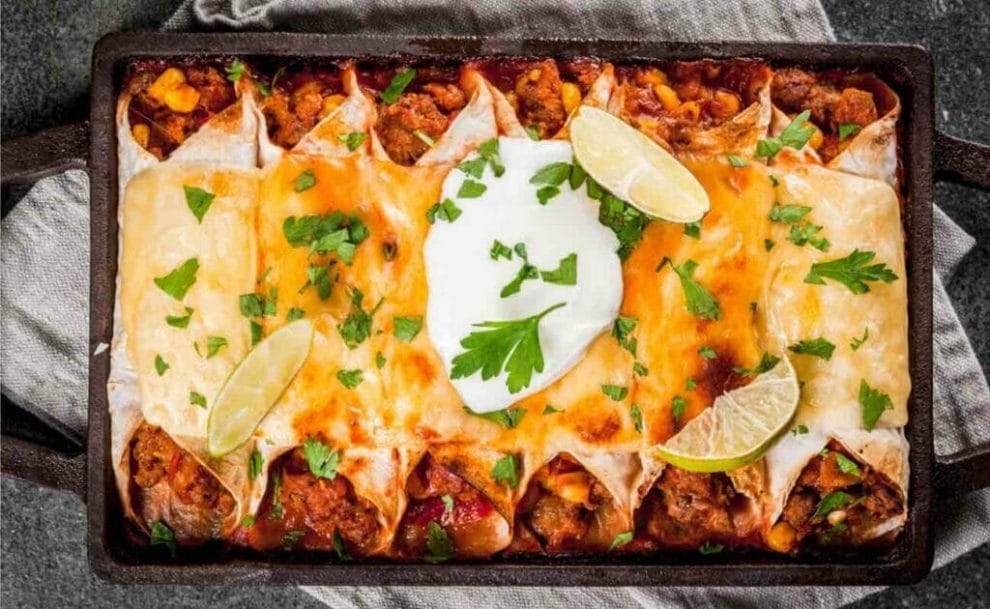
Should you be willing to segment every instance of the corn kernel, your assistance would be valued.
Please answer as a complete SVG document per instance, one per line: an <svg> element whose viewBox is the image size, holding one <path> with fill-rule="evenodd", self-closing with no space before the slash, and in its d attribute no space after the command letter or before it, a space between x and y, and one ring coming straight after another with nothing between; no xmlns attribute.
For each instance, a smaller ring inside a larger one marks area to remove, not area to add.
<svg viewBox="0 0 990 609"><path fill-rule="evenodd" d="M721 108L721 115L725 117L733 116L739 112L741 105L740 99L734 92L719 89L714 94L714 100L718 103Z"/></svg>
<svg viewBox="0 0 990 609"><path fill-rule="evenodd" d="M176 112L183 113L187 113L191 112L195 109L200 97L199 92L194 88L186 84L182 84L170 90L165 95L165 103L167 107Z"/></svg>
<svg viewBox="0 0 990 609"><path fill-rule="evenodd" d="M148 125L140 123L132 126L132 135L137 143L143 148L147 148L149 143L150 135L150 129Z"/></svg>
<svg viewBox="0 0 990 609"><path fill-rule="evenodd" d="M579 88L575 84L566 82L562 84L561 91L561 96L565 112L569 114L580 105L582 99Z"/></svg>
<svg viewBox="0 0 990 609"><path fill-rule="evenodd" d="M337 94L326 96L322 101L321 108L318 114L318 118L322 119L334 111L343 104L346 99L345 95Z"/></svg>
<svg viewBox="0 0 990 609"><path fill-rule="evenodd" d="M668 80L666 74L658 68L649 68L646 72L642 74L641 78L646 84L655 85L659 84L664 85L668 84Z"/></svg>
<svg viewBox="0 0 990 609"><path fill-rule="evenodd" d="M653 88L654 93L666 111L670 113L676 112L680 106L680 100L676 92L670 87L664 84L655 84Z"/></svg>
<svg viewBox="0 0 990 609"><path fill-rule="evenodd" d="M186 82L185 74L179 68L171 67L162 72L148 88L147 93L154 99L162 104L166 103L166 94L171 90Z"/></svg>
<svg viewBox="0 0 990 609"><path fill-rule="evenodd" d="M683 117L695 122L699 120L701 111L700 104L696 101L689 101L681 104L679 108L679 114Z"/></svg>
<svg viewBox="0 0 990 609"><path fill-rule="evenodd" d="M809 141L810 146L814 149L819 149L823 143L824 139L823 132L816 126L810 123L807 124L814 128L814 132L810 138Z"/></svg>
<svg viewBox="0 0 990 609"><path fill-rule="evenodd" d="M767 544L769 548L777 552L784 553L790 552L794 547L796 540L796 532L787 522L779 522L772 528L767 537Z"/></svg>
<svg viewBox="0 0 990 609"><path fill-rule="evenodd" d="M835 510L830 512L826 518L829 524L834 527L842 523L846 520L847 516L847 512L844 510Z"/></svg>
<svg viewBox="0 0 990 609"><path fill-rule="evenodd" d="M534 69L530 70L528 74L528 79L533 82L537 82L540 78L542 73L540 69Z"/></svg>

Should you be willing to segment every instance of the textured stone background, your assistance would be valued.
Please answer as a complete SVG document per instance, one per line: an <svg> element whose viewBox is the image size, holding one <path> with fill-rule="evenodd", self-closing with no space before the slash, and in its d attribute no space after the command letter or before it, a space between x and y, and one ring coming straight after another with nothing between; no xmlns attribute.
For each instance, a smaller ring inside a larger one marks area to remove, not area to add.
<svg viewBox="0 0 990 609"><path fill-rule="evenodd" d="M205 607L246 609L250 607L315 608L323 606L294 588L262 587L120 587L97 580L89 571L84 548L85 506L72 496L4 478L2 485L0 536L2 568L0 583L4 607ZM155 28L179 1L95 0L88 3L75 0L2 0L2 57L0 81L4 104L0 124L4 138L86 117L90 54L93 43L103 34L114 31ZM983 0L823 0L840 41L917 42L933 50L937 71L938 125L951 134L990 143L990 15ZM984 275L990 266L990 196L960 187L939 184L936 191L939 204L980 242L975 252L969 255L948 288L985 369L990 371L990 284ZM858 609L896 607L984 607L990 592L990 546L983 546L935 572L920 585L887 590L852 605ZM5 192L5 207L12 203L19 190Z"/></svg>

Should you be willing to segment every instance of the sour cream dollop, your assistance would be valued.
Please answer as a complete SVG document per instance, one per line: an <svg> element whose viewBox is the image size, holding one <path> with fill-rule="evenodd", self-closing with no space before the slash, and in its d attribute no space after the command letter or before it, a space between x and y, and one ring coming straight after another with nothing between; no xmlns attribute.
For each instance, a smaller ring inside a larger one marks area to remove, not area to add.
<svg viewBox="0 0 990 609"><path fill-rule="evenodd" d="M443 360L449 377L453 359L466 350L460 342L473 332L485 330L474 326L480 322L517 320L535 315L559 303L567 303L540 320L539 335L544 362L543 372L534 372L529 386L513 394L506 385L507 371L484 381L480 372L451 381L468 408L479 413L500 410L546 387L570 370L582 357L590 342L610 326L619 311L623 288L620 260L616 252L619 244L612 231L598 222L598 202L587 196L584 186L572 191L566 180L558 186L560 192L541 206L536 192L547 184L530 183L536 172L554 163L572 164L573 153L569 142L558 140L539 141L501 137L498 148L505 173L497 178L489 165L479 180L460 169L451 170L442 187L441 201L450 198L462 212L453 222L437 218L424 245L428 287L427 326L430 339ZM538 278L524 280L518 293L502 298L499 292L516 277L524 263L516 251L510 260L492 258L491 251L496 240L510 248L524 243L530 263L541 271L557 270L563 259L574 253L577 257L577 285L561 285ZM457 197L466 179L483 183L486 188L479 197Z"/></svg>

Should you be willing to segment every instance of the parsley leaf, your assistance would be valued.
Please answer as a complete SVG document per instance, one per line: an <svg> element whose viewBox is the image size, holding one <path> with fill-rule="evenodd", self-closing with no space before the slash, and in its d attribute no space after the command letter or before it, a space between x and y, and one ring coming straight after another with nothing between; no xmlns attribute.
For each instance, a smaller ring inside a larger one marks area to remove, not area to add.
<svg viewBox="0 0 990 609"><path fill-rule="evenodd" d="M894 408L891 399L888 395L868 386L870 385L862 378L859 390L858 399L863 409L863 421L865 429L870 432L873 429L885 410L890 410Z"/></svg>
<svg viewBox="0 0 990 609"><path fill-rule="evenodd" d="M253 450L250 456L248 466L248 471L249 479L253 481L259 476L262 470L264 462L262 455L258 450Z"/></svg>
<svg viewBox="0 0 990 609"><path fill-rule="evenodd" d="M495 176L500 177L504 174L505 168L502 162L499 152L499 141L496 137L483 143L479 147L479 154L489 165L492 169Z"/></svg>
<svg viewBox="0 0 990 609"><path fill-rule="evenodd" d="M516 456L510 454L498 460L494 465L490 474L493 480L499 484L507 484L511 489L515 489L519 486L518 463Z"/></svg>
<svg viewBox="0 0 990 609"><path fill-rule="evenodd" d="M516 320L482 322L474 326L487 329L473 332L461 341L461 346L467 350L452 359L451 379L469 377L480 370L484 381L500 375L504 367L508 374L506 383L510 393L516 393L529 386L533 372L543 372L544 360L539 335L539 322L548 314L566 304L562 302L552 306L533 316Z"/></svg>
<svg viewBox="0 0 990 609"><path fill-rule="evenodd" d="M705 541L698 549L699 553L703 555L711 555L720 553L724 550L724 546L721 544L709 542Z"/></svg>
<svg viewBox="0 0 990 609"><path fill-rule="evenodd" d="M738 367L733 367L733 371L740 376L755 376L770 371L781 361L779 357L774 356L764 351L757 366L753 368Z"/></svg>
<svg viewBox="0 0 990 609"><path fill-rule="evenodd" d="M335 479L337 475L337 468L339 464L340 454L338 450L332 450L326 445L319 440L313 437L308 437L303 444L303 453L309 467L310 472L318 478Z"/></svg>
<svg viewBox="0 0 990 609"><path fill-rule="evenodd" d="M191 286L196 282L196 273L199 267L198 258L190 258L184 262L178 267L169 273L161 277L154 278L154 283L161 289L176 300L182 300Z"/></svg>
<svg viewBox="0 0 990 609"><path fill-rule="evenodd" d="M438 219L453 223L463 212L452 199L446 198L440 203L435 204L428 209L426 216L428 221L431 225Z"/></svg>
<svg viewBox="0 0 990 609"><path fill-rule="evenodd" d="M316 286L320 300L326 300L330 297L332 289L332 285L329 273L329 267L325 265L309 265L306 270L307 281L299 291L301 293L306 290L309 286Z"/></svg>
<svg viewBox="0 0 990 609"><path fill-rule="evenodd" d="M376 359L375 362L376 366L379 370L383 368L387 362L387 361L383 354L379 351L376 355Z"/></svg>
<svg viewBox="0 0 990 609"><path fill-rule="evenodd" d="M682 397L678 395L672 399L672 407L671 411L673 416L675 420L680 420L684 414L687 408L687 404L686 400Z"/></svg>
<svg viewBox="0 0 990 609"><path fill-rule="evenodd" d="M678 276L685 295L688 311L692 314L703 319L712 320L721 320L722 313L717 300L702 286L693 280L693 274L698 265L693 260L687 259L679 268L670 259L665 257L657 269L658 270L668 263Z"/></svg>
<svg viewBox="0 0 990 609"><path fill-rule="evenodd" d="M171 366L164 360L160 354L156 354L154 364L157 374L161 377Z"/></svg>
<svg viewBox="0 0 990 609"><path fill-rule="evenodd" d="M497 240L495 240L490 250L490 258L497 261L500 257L504 257L507 260L511 260L512 256L512 249Z"/></svg>
<svg viewBox="0 0 990 609"><path fill-rule="evenodd" d="M280 494L282 485L282 479L281 470L276 470L272 478L273 489L272 494L272 503L271 512L269 515L269 520L275 520L282 519L284 515L284 507L282 503Z"/></svg>
<svg viewBox="0 0 990 609"><path fill-rule="evenodd" d="M801 435L809 433L809 428L804 424L798 424L792 431L792 435Z"/></svg>
<svg viewBox="0 0 990 609"><path fill-rule="evenodd" d="M630 411L630 416L634 424L636 431L641 433L643 430L643 426L642 413L640 407L636 404L632 404Z"/></svg>
<svg viewBox="0 0 990 609"><path fill-rule="evenodd" d="M349 369L351 370L342 369L337 371L336 376L339 381L348 389L352 389L358 386L363 380L363 373L361 369Z"/></svg>
<svg viewBox="0 0 990 609"><path fill-rule="evenodd" d="M167 548L174 554L176 550L176 541L174 533L163 521L157 521L151 524L150 535L150 542L152 546L161 545Z"/></svg>
<svg viewBox="0 0 990 609"><path fill-rule="evenodd" d="M256 520L254 516L249 514L243 517L239 525L244 528L251 528L255 524Z"/></svg>
<svg viewBox="0 0 990 609"><path fill-rule="evenodd" d="M788 224L792 224L798 222L807 214L811 211L811 207L795 205L793 204L781 205L775 203L771 210L769 217L771 221Z"/></svg>
<svg viewBox="0 0 990 609"><path fill-rule="evenodd" d="M167 325L183 329L187 328L194 310L193 308L187 306L185 309L185 315L181 316L166 316L165 318Z"/></svg>
<svg viewBox="0 0 990 609"><path fill-rule="evenodd" d="M538 141L540 140L540 135L539 130L532 126L528 126L523 129L531 140Z"/></svg>
<svg viewBox="0 0 990 609"><path fill-rule="evenodd" d="M857 351L866 341L869 337L869 329L868 327L864 329L864 335L860 338L855 338L851 341L850 346L853 351Z"/></svg>
<svg viewBox="0 0 990 609"><path fill-rule="evenodd" d="M685 381L685 391L690 391L694 390L697 386L697 381L692 377L688 377Z"/></svg>
<svg viewBox="0 0 990 609"><path fill-rule="evenodd" d="M769 252L771 250L772 250L775 245L775 241L774 241L770 239L765 239L764 242L765 250Z"/></svg>
<svg viewBox="0 0 990 609"><path fill-rule="evenodd" d="M363 294L358 288L352 288L351 293L351 301L352 309L343 323L338 325L338 330L349 350L356 349L358 345L370 336L372 329L372 319L374 314L383 301L380 301L372 311L367 312L362 308Z"/></svg>
<svg viewBox="0 0 990 609"><path fill-rule="evenodd" d="M282 545L288 548L293 548L305 535L305 530L291 530L285 532L282 537Z"/></svg>
<svg viewBox="0 0 990 609"><path fill-rule="evenodd" d="M500 297L505 298L519 292L524 281L530 279L535 279L539 277L539 272L537 268L529 263L526 247L524 243L517 243L514 248L517 255L523 260L523 264L515 278L500 291Z"/></svg>
<svg viewBox="0 0 990 609"><path fill-rule="evenodd" d="M276 306L277 302L275 298L269 298L262 294L250 293L239 295L239 303L240 311L243 316L249 318L255 317L272 316L276 315ZM273 291L272 296L277 295L277 292Z"/></svg>
<svg viewBox="0 0 990 609"><path fill-rule="evenodd" d="M346 144L347 149L352 152L361 146L367 138L367 134L363 132L352 132L350 133L338 135L338 140Z"/></svg>
<svg viewBox="0 0 990 609"><path fill-rule="evenodd" d="M296 177L294 184L294 190L296 193L300 193L310 189L315 186L317 182L314 171L310 168L305 170Z"/></svg>
<svg viewBox="0 0 990 609"><path fill-rule="evenodd" d="M749 164L745 159L733 154L728 154L727 157L729 164L733 167L739 168L741 167L745 167Z"/></svg>
<svg viewBox="0 0 990 609"><path fill-rule="evenodd" d="M571 167L570 163L562 162L555 162L541 168L533 175L529 181L531 184L555 186L561 185L569 176L571 171Z"/></svg>
<svg viewBox="0 0 990 609"><path fill-rule="evenodd" d="M799 222L801 223L792 224L787 239L799 247L808 244L823 252L827 252L831 245L827 238L815 236L822 230L821 226L812 225L806 222Z"/></svg>
<svg viewBox="0 0 990 609"><path fill-rule="evenodd" d="M803 340L789 346L788 349L794 353L812 355L823 359L827 361L830 360L835 348L834 344L824 338L814 338L816 339Z"/></svg>
<svg viewBox="0 0 990 609"><path fill-rule="evenodd" d="M640 362L636 361L633 365L633 369L635 374L639 376L644 377L648 375L648 368Z"/></svg>
<svg viewBox="0 0 990 609"><path fill-rule="evenodd" d="M683 230L685 235L692 238L696 239L700 239L701 233L701 220L690 223L684 224Z"/></svg>
<svg viewBox="0 0 990 609"><path fill-rule="evenodd" d="M862 472L858 464L841 453L835 452L834 454L838 468L842 473L858 477L862 477Z"/></svg>
<svg viewBox="0 0 990 609"><path fill-rule="evenodd" d="M576 285L577 281L577 253L572 253L561 259L558 268L550 271L540 271L541 278L544 282L562 285Z"/></svg>
<svg viewBox="0 0 990 609"><path fill-rule="evenodd" d="M810 110L805 110L794 118L778 137L758 140L756 152L757 157L773 158L784 146L800 150L816 132L813 126L804 127L811 115Z"/></svg>
<svg viewBox="0 0 990 609"><path fill-rule="evenodd" d="M211 358L217 354L219 350L228 345L226 338L217 336L207 336L207 359Z"/></svg>
<svg viewBox="0 0 990 609"><path fill-rule="evenodd" d="M526 410L522 408L509 408L483 413L476 413L465 406L464 409L467 413L493 422L507 429L511 429L517 427L526 414Z"/></svg>
<svg viewBox="0 0 990 609"><path fill-rule="evenodd" d="M814 263L804 279L805 283L821 285L825 285L825 279L831 279L844 285L855 294L862 294L871 291L866 281L880 281L890 284L899 277L884 263L869 265L875 256L874 252L855 250L846 257L824 262Z"/></svg>
<svg viewBox="0 0 990 609"><path fill-rule="evenodd" d="M563 412L563 410L559 409L548 403L545 406L542 412L543 415L548 415Z"/></svg>
<svg viewBox="0 0 990 609"><path fill-rule="evenodd" d="M538 202L542 205L546 205L549 200L560 194L560 189L556 186L544 186L537 190L537 196Z"/></svg>
<svg viewBox="0 0 990 609"><path fill-rule="evenodd" d="M637 345L637 338L628 336L635 330L637 323L637 318L633 317L620 315L616 319L613 325L612 334L616 339L619 345L634 356L636 355Z"/></svg>
<svg viewBox="0 0 990 609"><path fill-rule="evenodd" d="M487 162L485 158L480 157L463 161L457 167L464 173L476 179L481 179Z"/></svg>
<svg viewBox="0 0 990 609"><path fill-rule="evenodd" d="M843 141L849 137L855 134L861 130L861 128L858 124L852 123L844 123L839 125L838 130L839 142Z"/></svg>
<svg viewBox="0 0 990 609"><path fill-rule="evenodd" d="M205 409L207 408L207 402L205 396L195 391L190 391L189 398L190 404L198 406Z"/></svg>
<svg viewBox="0 0 990 609"><path fill-rule="evenodd" d="M711 360L716 358L717 356L716 352L708 346L703 346L698 349L698 354L703 358L707 360Z"/></svg>
<svg viewBox="0 0 990 609"><path fill-rule="evenodd" d="M245 65L239 59L235 58L225 69L227 75L227 79L232 82L238 82L241 78L245 69Z"/></svg>
<svg viewBox="0 0 990 609"><path fill-rule="evenodd" d="M406 342L411 342L421 330L423 323L423 316L395 316L393 319L393 335L401 341Z"/></svg>
<svg viewBox="0 0 990 609"><path fill-rule="evenodd" d="M623 401L629 392L628 387L609 384L601 384L601 390L606 396L615 401Z"/></svg>
<svg viewBox="0 0 990 609"><path fill-rule="evenodd" d="M813 515L812 519L823 517L836 510L846 506L854 499L848 494L843 491L835 491L823 497L818 504L816 510Z"/></svg>
<svg viewBox="0 0 990 609"><path fill-rule="evenodd" d="M381 101L387 104L391 104L395 102L403 92L408 85L412 82L416 75L416 70L412 69L408 69L395 75L388 86L380 93L379 97Z"/></svg>
<svg viewBox="0 0 990 609"><path fill-rule="evenodd" d="M600 199L599 212L599 222L612 230L621 245L617 252L621 260L626 260L642 237L643 231L650 221L649 217L619 198L605 191L592 179L588 176L587 183L588 196L594 199Z"/></svg>
<svg viewBox="0 0 990 609"><path fill-rule="evenodd" d="M571 165L568 181L569 185L572 190L577 190L585 182L587 175L581 166L575 160Z"/></svg>
<svg viewBox="0 0 990 609"><path fill-rule="evenodd" d="M427 552L424 558L427 562L434 563L438 563L446 561L453 557L455 553L455 548L453 540L441 525L434 521L430 521L428 525Z"/></svg>
<svg viewBox="0 0 990 609"><path fill-rule="evenodd" d="M466 179L461 185L456 196L459 198L476 198L481 196L487 189L487 187L484 183L469 179Z"/></svg>
<svg viewBox="0 0 990 609"><path fill-rule="evenodd" d="M445 509L445 515L450 515L453 513L455 505L454 499L450 494L445 494L440 497Z"/></svg>
<svg viewBox="0 0 990 609"><path fill-rule="evenodd" d="M287 321L292 321L303 318L305 316L305 312L300 308L296 307L289 308L286 318Z"/></svg>
<svg viewBox="0 0 990 609"><path fill-rule="evenodd" d="M617 548L625 545L629 543L633 540L634 534L633 530L617 534L613 539L608 549L609 553Z"/></svg>
<svg viewBox="0 0 990 609"><path fill-rule="evenodd" d="M185 185L183 185L187 205L192 213L197 219L198 223L202 223L202 220L213 202L215 195L201 188Z"/></svg>
<svg viewBox="0 0 990 609"><path fill-rule="evenodd" d="M339 532L339 530L335 529L332 537L333 547L338 559L342 562L350 562L353 558L347 553L343 539Z"/></svg>

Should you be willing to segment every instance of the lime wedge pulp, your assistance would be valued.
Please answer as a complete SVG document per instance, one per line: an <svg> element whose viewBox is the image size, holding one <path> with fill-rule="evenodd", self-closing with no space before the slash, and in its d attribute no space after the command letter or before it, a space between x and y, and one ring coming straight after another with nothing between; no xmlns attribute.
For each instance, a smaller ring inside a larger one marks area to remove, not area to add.
<svg viewBox="0 0 990 609"><path fill-rule="evenodd" d="M763 455L773 441L787 426L796 412L800 391L795 372L785 354L773 369L756 377L750 384L719 396L711 407L693 419L663 445L656 447L661 458L682 469L695 472L721 472L733 470L751 463Z"/></svg>
<svg viewBox="0 0 990 609"><path fill-rule="evenodd" d="M207 424L207 449L212 456L219 457L231 452L248 440L254 431L299 371L308 355L314 332L312 321L302 319L284 325L256 345L244 358L231 373L214 402Z"/></svg>
<svg viewBox="0 0 990 609"><path fill-rule="evenodd" d="M614 194L650 216L673 222L688 223L700 220L710 207L709 197L700 183L675 157L635 128L606 111L582 104L571 121L569 131L575 157L583 169L596 181Z"/></svg>

